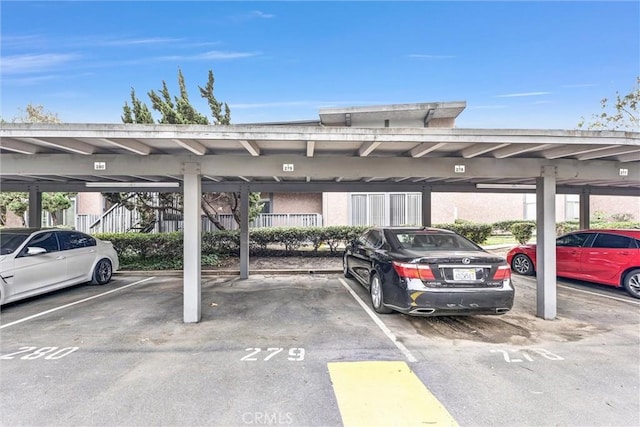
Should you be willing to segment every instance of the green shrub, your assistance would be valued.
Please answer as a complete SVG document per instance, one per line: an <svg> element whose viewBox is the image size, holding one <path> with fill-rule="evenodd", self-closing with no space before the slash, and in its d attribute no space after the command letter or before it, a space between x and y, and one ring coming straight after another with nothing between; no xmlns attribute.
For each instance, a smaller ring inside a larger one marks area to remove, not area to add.
<svg viewBox="0 0 640 427"><path fill-rule="evenodd" d="M512 220L504 220L506 221L501 221L495 222L492 224L492 228L494 232L499 233L503 232L504 233L511 233L511 226L514 224L525 222L534 222L534 221Z"/></svg>
<svg viewBox="0 0 640 427"><path fill-rule="evenodd" d="M536 224L533 222L517 222L510 225L510 230L513 235L517 241L521 244L525 244L532 238L533 231L536 227Z"/></svg>
<svg viewBox="0 0 640 427"><path fill-rule="evenodd" d="M492 225L488 224L476 224L464 221L466 222L462 222L451 224L438 224L433 226L437 228L447 229L455 232L478 244L482 244L488 239L492 232Z"/></svg>

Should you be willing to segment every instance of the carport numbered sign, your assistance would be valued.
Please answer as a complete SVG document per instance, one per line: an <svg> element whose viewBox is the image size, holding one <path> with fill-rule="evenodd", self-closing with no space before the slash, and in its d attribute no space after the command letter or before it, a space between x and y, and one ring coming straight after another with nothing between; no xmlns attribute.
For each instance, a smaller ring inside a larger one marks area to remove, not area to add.
<svg viewBox="0 0 640 427"><path fill-rule="evenodd" d="M244 350L249 354L247 354L239 360L249 362L262 360L263 361L268 361L273 359L280 355L281 358L286 356L286 360L295 362L296 361L303 361L305 356L305 352L304 348L292 348L288 349L288 353L282 353L287 349L281 348L268 348L264 350L260 348L248 348Z"/></svg>
<svg viewBox="0 0 640 427"><path fill-rule="evenodd" d="M59 360L80 349L77 347L67 347L63 348L55 347L44 347L26 346L20 348L15 352L0 356L0 360L10 360L14 359L25 360L34 360L38 359L49 360Z"/></svg>

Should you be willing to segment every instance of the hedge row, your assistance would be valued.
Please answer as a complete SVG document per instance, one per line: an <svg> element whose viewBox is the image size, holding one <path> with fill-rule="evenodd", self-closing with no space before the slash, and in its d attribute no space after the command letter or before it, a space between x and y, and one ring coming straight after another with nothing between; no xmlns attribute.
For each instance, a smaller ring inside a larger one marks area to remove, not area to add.
<svg viewBox="0 0 640 427"><path fill-rule="evenodd" d="M273 252L274 247L284 248L284 253L291 253L302 249L316 255L320 252L336 253L342 247L362 234L369 227L365 226L331 226L327 227L277 227L252 229L249 234L249 252L258 255ZM154 259L159 257L182 258L183 246L183 237L180 231L170 233L127 233L121 234L111 233L97 234L98 238L111 241L120 255L124 257L135 257L143 259ZM207 232L202 234L201 246L203 255L238 255L240 248L240 230L223 230L225 231ZM439 224L435 227L452 230L478 243L483 243L492 233L492 225L463 223L459 224Z"/></svg>
<svg viewBox="0 0 640 427"><path fill-rule="evenodd" d="M280 227L252 229L249 234L249 249L251 255L260 256L306 255L311 256L340 256L339 249L362 234L369 227L363 226L331 226L327 227ZM183 236L181 232L151 234L143 233L126 233L122 234L108 233L95 235L101 239L111 241L119 255L124 268L135 268L139 265L152 266L157 264L157 268L181 268L183 255ZM513 221L490 224L476 224L462 221L451 224L436 224L434 227L452 230L479 244L484 243L493 232L510 232L519 242L524 243L531 238L536 225L531 221ZM201 243L203 265L216 265L220 257L238 255L240 248L240 235L239 230L220 231L203 233ZM603 223L593 222L591 228L640 228L640 223ZM578 222L570 221L556 224L558 234L578 229Z"/></svg>

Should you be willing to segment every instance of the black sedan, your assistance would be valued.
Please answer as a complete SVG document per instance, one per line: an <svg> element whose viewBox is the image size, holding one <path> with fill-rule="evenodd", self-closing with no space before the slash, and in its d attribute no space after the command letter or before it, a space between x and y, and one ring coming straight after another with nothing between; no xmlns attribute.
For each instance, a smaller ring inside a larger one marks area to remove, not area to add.
<svg viewBox="0 0 640 427"><path fill-rule="evenodd" d="M514 297L510 268L505 259L489 253L471 241L449 230L430 228L409 228L379 227L370 229L346 247L343 262L344 275L348 278L354 278L370 291L373 307L377 313L389 313L393 311L420 316L490 314L504 314L512 308Z"/></svg>

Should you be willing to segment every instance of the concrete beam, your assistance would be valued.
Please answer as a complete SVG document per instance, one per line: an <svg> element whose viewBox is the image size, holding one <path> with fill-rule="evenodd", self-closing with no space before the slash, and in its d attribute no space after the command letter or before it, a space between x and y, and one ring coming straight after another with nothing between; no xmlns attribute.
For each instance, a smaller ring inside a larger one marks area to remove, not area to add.
<svg viewBox="0 0 640 427"><path fill-rule="evenodd" d="M432 198L431 196L432 192L430 186L422 186L422 225L429 228L432 224Z"/></svg>
<svg viewBox="0 0 640 427"><path fill-rule="evenodd" d="M201 319L201 192L201 177L199 165L195 163L184 163L184 178L184 230L184 257L183 276L184 298L184 323L198 323Z"/></svg>
<svg viewBox="0 0 640 427"><path fill-rule="evenodd" d="M204 175L237 177L240 170L245 178L282 175L282 164L295 164L295 170L287 173L287 177L317 180L334 179L341 176L343 180L359 180L364 177L397 178L400 170L405 176L459 178L468 177L479 178L510 178L537 177L542 165L551 165L557 168L557 179L608 180L621 183L640 183L640 169L630 167L627 176L620 176L620 162L596 160L583 161L560 159L551 161L543 159L515 158L505 161L493 158L482 158L464 159L447 157L437 158L383 157L313 157L285 155L276 155L255 157L227 155L197 157ZM157 176L182 175L182 163L196 161L193 156L161 155L138 156L128 155L104 155L84 156L61 154L41 154L34 156L19 154L0 154L2 165L0 176L11 175L58 175L62 170L67 175L119 176L140 175ZM95 170L94 164L95 160L106 163L106 170ZM461 164L465 166L464 174L455 172L454 167Z"/></svg>
<svg viewBox="0 0 640 427"><path fill-rule="evenodd" d="M240 279L246 279L249 277L249 200L249 186L243 185L240 189L240 268Z"/></svg>
<svg viewBox="0 0 640 427"><path fill-rule="evenodd" d="M579 210L580 208L579 217L579 225L581 229L588 229L590 226L590 189L585 187L580 193L579 204Z"/></svg>
<svg viewBox="0 0 640 427"><path fill-rule="evenodd" d="M41 227L42 223L42 192L38 186L31 186L28 190L29 194L28 217L28 226L36 228Z"/></svg>
<svg viewBox="0 0 640 427"><path fill-rule="evenodd" d="M537 239L536 252L537 264L536 269L537 291L537 316L547 320L555 319L557 313L556 254L556 241L555 203L556 193L555 189L556 179L556 169L552 166L544 166L541 170L541 175L536 181Z"/></svg>

